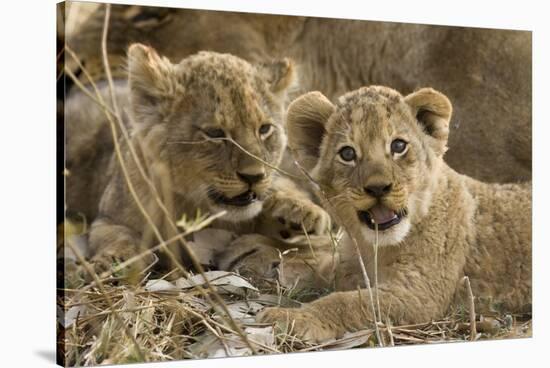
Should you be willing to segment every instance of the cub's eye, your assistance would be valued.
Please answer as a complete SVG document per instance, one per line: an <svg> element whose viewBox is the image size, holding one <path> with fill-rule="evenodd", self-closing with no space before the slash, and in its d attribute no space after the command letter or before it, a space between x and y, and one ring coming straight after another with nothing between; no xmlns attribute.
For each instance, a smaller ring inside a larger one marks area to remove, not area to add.
<svg viewBox="0 0 550 368"><path fill-rule="evenodd" d="M346 147L342 147L339 151L339 154L343 161L349 162L355 160L356 156L356 152L355 151L352 147L348 146L344 146Z"/></svg>
<svg viewBox="0 0 550 368"><path fill-rule="evenodd" d="M225 137L225 133L222 129L214 128L210 128L212 129L208 129L204 130L204 133L210 138L223 138Z"/></svg>
<svg viewBox="0 0 550 368"><path fill-rule="evenodd" d="M268 134L272 131L273 127L273 125L271 124L263 124L259 129L259 134L262 136L264 136Z"/></svg>
<svg viewBox="0 0 550 368"><path fill-rule="evenodd" d="M396 153L399 154L404 152L407 146L407 142L401 139L396 139L392 141L391 144L390 148L392 153Z"/></svg>

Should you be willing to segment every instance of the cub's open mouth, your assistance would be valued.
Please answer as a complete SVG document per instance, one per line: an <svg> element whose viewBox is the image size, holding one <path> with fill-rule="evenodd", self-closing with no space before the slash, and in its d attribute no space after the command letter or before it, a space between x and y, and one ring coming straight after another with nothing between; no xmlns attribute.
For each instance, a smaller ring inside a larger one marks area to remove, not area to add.
<svg viewBox="0 0 550 368"><path fill-rule="evenodd" d="M358 211L358 215L359 219L367 225L370 229L375 230L375 222L378 226L378 230L383 231L388 229L400 223L403 217L407 215L405 210L396 212L392 210L381 204L377 204L371 208L367 211Z"/></svg>
<svg viewBox="0 0 550 368"><path fill-rule="evenodd" d="M236 196L230 198L225 196L221 193L211 189L208 193L210 199L211 199L216 203L225 205L242 207L247 206L257 201L258 198L255 192L249 190Z"/></svg>

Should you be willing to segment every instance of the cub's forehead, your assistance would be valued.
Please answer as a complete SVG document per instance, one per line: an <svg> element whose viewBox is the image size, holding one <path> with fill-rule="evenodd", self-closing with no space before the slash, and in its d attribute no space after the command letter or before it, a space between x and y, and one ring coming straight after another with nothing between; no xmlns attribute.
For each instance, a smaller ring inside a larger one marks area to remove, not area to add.
<svg viewBox="0 0 550 368"><path fill-rule="evenodd" d="M339 126L346 125L353 130L359 129L366 132L378 133L382 130L391 130L398 128L399 122L407 119L407 106L401 94L394 90L386 87L376 87L365 87L348 93L340 97L336 105L335 121L335 125Z"/></svg>
<svg viewBox="0 0 550 368"><path fill-rule="evenodd" d="M254 66L239 58L229 54L220 54L212 52L202 52L185 59L179 66L181 73L182 83L189 94L195 96L194 100L204 117L204 121L209 124L214 123L230 129L236 126L248 125L255 126L258 122L267 121L273 107L266 93L267 87L258 75Z"/></svg>
<svg viewBox="0 0 550 368"><path fill-rule="evenodd" d="M212 52L201 52L185 59L178 65L185 84L202 86L207 85L217 88L224 89L233 89L247 85L251 87L257 88L259 80L256 68L244 60L229 54L223 54Z"/></svg>

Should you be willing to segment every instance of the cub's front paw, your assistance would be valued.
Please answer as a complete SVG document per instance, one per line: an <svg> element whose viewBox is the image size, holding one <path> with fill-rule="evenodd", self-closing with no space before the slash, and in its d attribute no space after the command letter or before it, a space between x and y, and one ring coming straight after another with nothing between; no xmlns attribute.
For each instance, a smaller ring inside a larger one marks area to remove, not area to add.
<svg viewBox="0 0 550 368"><path fill-rule="evenodd" d="M137 280L143 272L149 269L158 261L158 257L154 254L145 252L137 247L130 244L116 244L116 246L107 247L103 249L93 257L90 261L94 271L99 276L108 273L112 274L118 277L128 278Z"/></svg>
<svg viewBox="0 0 550 368"><path fill-rule="evenodd" d="M309 234L322 235L327 234L330 229L330 218L327 212L310 200L302 198L296 198L289 195L276 195L266 203L266 209L269 216L279 224L278 234L282 239L287 239L296 235L302 235L305 231Z"/></svg>
<svg viewBox="0 0 550 368"><path fill-rule="evenodd" d="M256 320L263 323L272 323L276 332L288 334L295 336L304 342L317 343L339 337L338 330L328 322L323 320L312 311L305 308L281 308L275 307L265 309L257 315Z"/></svg>

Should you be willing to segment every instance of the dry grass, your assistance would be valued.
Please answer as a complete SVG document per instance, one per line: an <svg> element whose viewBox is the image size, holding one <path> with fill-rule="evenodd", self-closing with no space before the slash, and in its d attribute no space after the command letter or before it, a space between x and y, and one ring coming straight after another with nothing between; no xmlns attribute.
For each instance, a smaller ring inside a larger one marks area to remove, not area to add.
<svg viewBox="0 0 550 368"><path fill-rule="evenodd" d="M66 365L84 366L102 364L128 363L142 361L164 361L208 357L252 355L251 351L220 316L220 312L194 288L152 291L148 286L148 281L170 275L150 273L136 285L131 285L114 276L104 281L102 290L96 286L85 289L64 289L64 296L58 300L60 307L66 311L65 327L58 323L60 340ZM344 349L358 347L372 347L381 345L374 328L349 334L338 340L312 345L286 335L275 336L271 327L254 322L254 315L262 308L275 305L300 306L301 300L311 298L307 291L299 291L288 289L265 282L259 291L248 290L244 293L221 293L233 317L259 354ZM379 332L384 346L394 346L471 340L469 309L452 311L442 320L412 325L400 326L379 323ZM496 315L491 317L477 317L477 333L474 340L526 337L531 336L531 321L525 316ZM139 345L142 358L135 352L134 341Z"/></svg>
<svg viewBox="0 0 550 368"><path fill-rule="evenodd" d="M274 335L271 326L255 323L254 316L264 307L278 305L297 308L304 301L319 297L331 290L308 290L284 287L275 280L258 279L250 280L232 275L234 284L220 285L204 271L183 236L202 229L212 221L212 217L200 216L191 220L183 218L184 226L174 223L163 201L163 193L157 189L146 167L141 167L113 97L111 103L104 101L90 77L91 91L68 70L64 70L79 88L103 109L111 127L114 138L120 134L130 149L142 177L149 186L153 195L176 234L173 238L163 239L159 230L154 232L159 245L121 264L113 264L111 269L98 275L79 253L78 243L86 232L86 225L66 222L62 229L66 244L59 244L61 250L68 246L77 257L71 262L65 258L65 251L58 252L62 266L58 294L58 340L59 356L66 366L78 366L175 360L196 358L342 349L361 347L390 346L531 336L531 321L524 316L494 315L487 317L476 315L474 309L455 310L442 320L407 326L391 326L390 321L383 323L378 301L374 299L367 273L360 258L369 300L377 320L372 329L350 333L340 339L313 345L287 335ZM195 269L205 282L190 286L183 281L196 278L173 257L173 269L160 273L152 269L141 275L128 275L125 268L154 250L170 251L166 246L173 242L179 242L193 261ZM112 93L113 85L107 58L106 37L108 30L109 4L107 7L102 48L107 77ZM85 269L91 277L86 281L77 277L72 279L74 269L80 267ZM125 165L115 138L116 155L125 174ZM134 198L146 219L149 215L139 204L139 197ZM185 276L175 281L171 277L178 271ZM77 56L69 49L65 49L78 65ZM133 185L126 174L130 191ZM378 287L375 273L374 288ZM311 177L303 171L304 175L311 181ZM242 287L247 281L251 286ZM86 76L86 69L80 66Z"/></svg>

